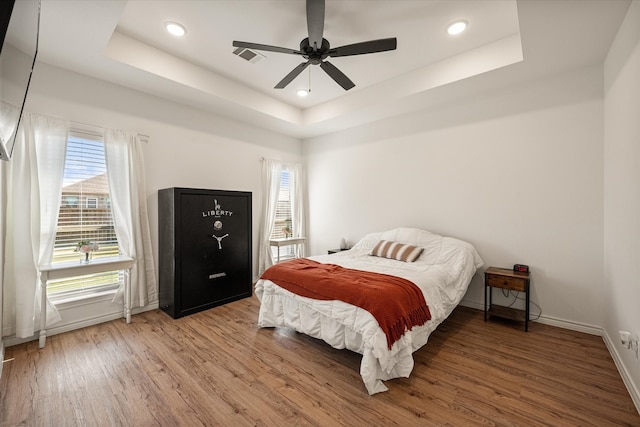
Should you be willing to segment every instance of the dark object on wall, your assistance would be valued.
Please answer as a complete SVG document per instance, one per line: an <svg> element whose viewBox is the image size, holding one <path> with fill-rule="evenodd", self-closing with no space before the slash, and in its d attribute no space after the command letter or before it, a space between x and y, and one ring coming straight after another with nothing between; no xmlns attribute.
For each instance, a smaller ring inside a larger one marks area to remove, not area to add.
<svg viewBox="0 0 640 427"><path fill-rule="evenodd" d="M252 251L251 192L177 188L167 188L158 191L159 245L159 307L175 319L230 302L252 296Z"/></svg>
<svg viewBox="0 0 640 427"><path fill-rule="evenodd" d="M17 131L25 106L32 74L35 66L38 48L40 21L40 0L1 0L0 5L0 73L2 81L0 89L0 160L9 161L13 153Z"/></svg>

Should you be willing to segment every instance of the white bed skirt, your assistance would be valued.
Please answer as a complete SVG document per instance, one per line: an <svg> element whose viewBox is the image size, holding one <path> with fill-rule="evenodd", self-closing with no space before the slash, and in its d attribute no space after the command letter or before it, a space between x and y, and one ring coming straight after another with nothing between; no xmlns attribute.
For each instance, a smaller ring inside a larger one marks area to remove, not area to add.
<svg viewBox="0 0 640 427"><path fill-rule="evenodd" d="M256 284L255 294L261 302L258 323L258 327L287 327L315 338L320 339L337 349L347 349L362 354L360 373L368 393L373 394L388 390L383 381L395 378L408 377L413 370L414 362L412 353L427 343L429 335L451 312L443 313L438 320L434 318L423 325L405 333L401 339L394 343L391 350L388 349L386 336L370 313L358 307L339 301L319 301L297 296L269 281L261 280ZM358 330L366 331L363 335Z"/></svg>

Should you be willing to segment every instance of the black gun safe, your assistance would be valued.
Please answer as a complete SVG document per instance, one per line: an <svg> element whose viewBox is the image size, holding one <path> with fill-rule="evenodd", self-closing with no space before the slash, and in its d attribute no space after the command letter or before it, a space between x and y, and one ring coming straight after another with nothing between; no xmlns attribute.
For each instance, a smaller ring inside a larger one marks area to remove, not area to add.
<svg viewBox="0 0 640 427"><path fill-rule="evenodd" d="M252 192L178 188L159 189L158 196L159 249L159 307L175 319L233 301L252 296L252 219Z"/></svg>

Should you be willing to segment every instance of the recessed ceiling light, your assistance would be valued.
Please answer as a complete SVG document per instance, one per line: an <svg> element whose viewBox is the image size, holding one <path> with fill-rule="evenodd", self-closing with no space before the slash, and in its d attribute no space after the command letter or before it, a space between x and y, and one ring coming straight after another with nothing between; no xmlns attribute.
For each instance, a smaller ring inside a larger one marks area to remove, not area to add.
<svg viewBox="0 0 640 427"><path fill-rule="evenodd" d="M171 34L178 37L184 36L186 32L186 30L184 26L178 23L174 22L166 22L165 25L166 30Z"/></svg>
<svg viewBox="0 0 640 427"><path fill-rule="evenodd" d="M466 28L468 24L468 22L463 20L460 20L453 23L448 27L447 32L451 35L456 35L462 33Z"/></svg>
<svg viewBox="0 0 640 427"><path fill-rule="evenodd" d="M302 97L306 97L308 95L309 91L306 89L298 89L296 93L297 93L298 96Z"/></svg>

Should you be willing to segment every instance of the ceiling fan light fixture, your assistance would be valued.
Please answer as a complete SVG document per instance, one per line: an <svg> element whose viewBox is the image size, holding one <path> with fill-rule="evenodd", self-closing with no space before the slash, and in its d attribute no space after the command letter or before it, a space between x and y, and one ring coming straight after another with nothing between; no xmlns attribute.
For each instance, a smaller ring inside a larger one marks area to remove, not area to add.
<svg viewBox="0 0 640 427"><path fill-rule="evenodd" d="M182 25L178 23L174 22L165 22L165 29L171 34L177 37L181 37L185 35L186 33L186 28Z"/></svg>
<svg viewBox="0 0 640 427"><path fill-rule="evenodd" d="M469 23L465 20L458 20L449 25L447 29L448 34L452 35L456 35L462 33L467 28L468 24Z"/></svg>
<svg viewBox="0 0 640 427"><path fill-rule="evenodd" d="M310 91L307 89L298 89L296 92L296 94L300 97L306 97L309 93Z"/></svg>

